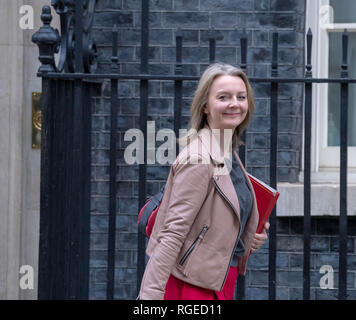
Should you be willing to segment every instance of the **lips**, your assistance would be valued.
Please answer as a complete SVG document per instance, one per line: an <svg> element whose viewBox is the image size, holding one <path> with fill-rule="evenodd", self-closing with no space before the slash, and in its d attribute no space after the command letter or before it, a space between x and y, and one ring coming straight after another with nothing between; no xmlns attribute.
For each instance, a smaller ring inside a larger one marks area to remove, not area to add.
<svg viewBox="0 0 356 320"><path fill-rule="evenodd" d="M224 113L224 115L231 116L236 116L242 114L240 113Z"/></svg>

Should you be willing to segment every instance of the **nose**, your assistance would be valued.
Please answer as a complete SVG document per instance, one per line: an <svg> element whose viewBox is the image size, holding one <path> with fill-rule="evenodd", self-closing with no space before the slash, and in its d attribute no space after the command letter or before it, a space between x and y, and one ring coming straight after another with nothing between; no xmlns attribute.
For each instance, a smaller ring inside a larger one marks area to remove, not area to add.
<svg viewBox="0 0 356 320"><path fill-rule="evenodd" d="M237 98L238 97L233 96L235 97L232 97L230 102L230 106L239 106L239 102Z"/></svg>

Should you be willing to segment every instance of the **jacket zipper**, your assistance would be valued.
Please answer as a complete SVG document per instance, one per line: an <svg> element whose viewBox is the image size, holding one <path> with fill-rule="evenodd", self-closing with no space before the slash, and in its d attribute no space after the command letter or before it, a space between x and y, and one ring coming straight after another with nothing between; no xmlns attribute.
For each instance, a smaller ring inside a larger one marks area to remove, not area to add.
<svg viewBox="0 0 356 320"><path fill-rule="evenodd" d="M234 252L238 241L241 228L241 224L240 222L239 227L238 236L235 242L235 244L232 252L231 255L226 273L224 278L223 283L220 290L222 290L226 281L231 262L233 258ZM233 205L230 201L222 191L216 182L214 178L213 181L213 182L218 191L228 203L236 214L238 217L238 214L235 209Z"/></svg>
<svg viewBox="0 0 356 320"><path fill-rule="evenodd" d="M197 238L194 241L183 256L180 261L179 264L182 265L184 264L186 260L192 252L194 249L198 241L203 239L203 238L209 227L208 226L204 226Z"/></svg>

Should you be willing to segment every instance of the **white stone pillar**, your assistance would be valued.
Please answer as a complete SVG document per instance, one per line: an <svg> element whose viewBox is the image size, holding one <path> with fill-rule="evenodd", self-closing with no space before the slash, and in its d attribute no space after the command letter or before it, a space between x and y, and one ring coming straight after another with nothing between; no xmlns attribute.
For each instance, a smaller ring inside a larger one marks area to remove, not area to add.
<svg viewBox="0 0 356 320"><path fill-rule="evenodd" d="M2 66L0 74L0 146L0 179L1 183L0 194L0 272L0 299L17 299L19 294L18 281L18 274L20 259L20 240L22 201L21 191L22 187L22 148L23 92L23 33L15 22L18 16L18 8L22 1L14 1L0 0L0 55L2 62Z"/></svg>
<svg viewBox="0 0 356 320"><path fill-rule="evenodd" d="M32 91L41 91L41 80L35 76L39 65L38 58L39 54L37 46L31 42L32 34L37 31L42 24L40 20L42 5L50 5L51 0L0 0L0 54L2 65L0 70L0 205L0 299L37 299L38 244L39 238L40 170L40 151L32 149L31 139L32 119ZM19 286L20 275L19 270L22 265L31 265L34 270L34 289L21 290ZM19 22L21 17L20 8L24 5L29 5L33 8L34 18L34 28L30 30L21 30ZM53 21L51 25L59 26L58 17L52 8Z"/></svg>

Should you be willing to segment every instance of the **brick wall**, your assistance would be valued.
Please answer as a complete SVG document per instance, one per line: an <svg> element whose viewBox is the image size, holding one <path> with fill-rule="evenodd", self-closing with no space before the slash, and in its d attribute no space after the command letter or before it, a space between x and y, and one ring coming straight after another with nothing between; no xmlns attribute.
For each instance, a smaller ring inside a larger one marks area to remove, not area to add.
<svg viewBox="0 0 356 320"><path fill-rule="evenodd" d="M216 60L238 65L240 61L240 40L242 29L246 29L249 44L247 72L249 76L265 77L270 75L272 32L279 31L279 75L285 77L304 76L304 39L305 1L295 0L151 0L150 5L150 73L173 74L175 57L175 36L178 26L183 30L183 74L200 75L208 64L208 30L214 27L217 38ZM136 292L137 231L136 220L138 208L138 166L126 164L123 159L125 147L132 142L124 141L124 132L131 128L139 128L139 83L135 81L119 81L120 104L118 112L119 139L118 143L117 180L118 190L115 295L117 299L134 299ZM95 299L105 298L107 245L109 172L110 88L109 83L104 83L101 96L96 98L93 109L92 162L92 177L90 279L90 298ZM111 29L115 22L119 28L119 73L140 73L140 48L141 0L99 0L95 14L93 36L99 48L99 72L110 72L111 44ZM294 84L281 84L279 96L278 181L296 182L300 168L302 129L302 86ZM302 247L301 222L295 218L279 220L278 241L278 294L280 298L292 299L301 297ZM252 84L256 99L256 112L248 130L247 142L248 158L248 170L268 183L269 171L269 86L265 84ZM148 120L155 121L157 131L161 128L173 128L173 82L150 81L149 88ZM263 249L251 259L247 279L247 298L266 298L266 268L267 254ZM324 236L315 235L312 245L327 243L327 250L317 249L312 259L314 274L312 278L313 284L318 278L318 260L335 257L334 242L336 235L328 232L328 224L324 224L321 218L319 224ZM167 176L170 166L147 165L148 196L157 192ZM196 82L186 81L183 90L182 127L186 127L189 117L189 109ZM319 298L327 292L315 289L312 297ZM355 276L351 273L350 280Z"/></svg>
<svg viewBox="0 0 356 320"><path fill-rule="evenodd" d="M317 218L313 217L311 220L311 248L310 271L311 291L310 298L313 300L325 300L338 299L338 276L339 254L339 241L338 218L329 218L331 217ZM282 218L277 219L277 245L276 276L276 298L284 300L303 300L303 219L302 217ZM268 240L259 251L252 255L249 261L248 270L245 281L246 285L246 299L251 300L263 300L268 299ZM356 221L355 217L349 217L348 226L348 241L347 286L348 294L347 299L356 300ZM320 273L321 267L327 265L331 266L333 271L333 278L334 284L333 289L322 289L320 286L320 279L325 275L325 271Z"/></svg>

